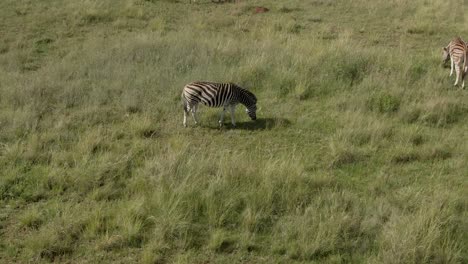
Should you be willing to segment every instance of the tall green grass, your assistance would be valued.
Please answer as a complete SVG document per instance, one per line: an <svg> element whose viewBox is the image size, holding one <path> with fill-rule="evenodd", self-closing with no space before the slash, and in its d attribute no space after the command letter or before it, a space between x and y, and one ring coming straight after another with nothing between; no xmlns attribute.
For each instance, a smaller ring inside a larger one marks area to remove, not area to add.
<svg viewBox="0 0 468 264"><path fill-rule="evenodd" d="M461 263L467 262L466 214L467 136L468 107L466 90L457 89L441 64L439 50L455 35L468 35L462 9L456 8L456 1L274 1L241 1L216 5L210 1L147 1L137 0L64 2L49 0L16 2L8 0L0 5L0 100L0 262L39 262L246 263ZM231 81L254 92L258 98L258 122L253 123L239 106L237 110L238 128L217 128L219 109L200 108L201 125L182 128L181 87L194 80ZM254 6L269 7L267 14L253 14Z"/></svg>

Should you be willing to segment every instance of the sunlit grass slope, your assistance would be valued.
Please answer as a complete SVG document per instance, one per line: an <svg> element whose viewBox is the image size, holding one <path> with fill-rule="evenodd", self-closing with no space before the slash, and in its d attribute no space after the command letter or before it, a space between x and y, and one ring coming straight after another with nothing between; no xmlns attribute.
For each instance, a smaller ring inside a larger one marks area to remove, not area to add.
<svg viewBox="0 0 468 264"><path fill-rule="evenodd" d="M112 0L0 0L0 263L333 263L468 263L468 184L468 91L454 87L447 68L441 66L441 48L457 34L468 40L464 1L428 0L328 0L240 1L218 4L207 1ZM238 127L217 128L218 109L200 108L201 125L183 128L180 95L184 84L194 80L231 81L254 92L258 98L258 122L251 122L241 107L237 108ZM271 9L267 13L253 14L256 5Z"/></svg>

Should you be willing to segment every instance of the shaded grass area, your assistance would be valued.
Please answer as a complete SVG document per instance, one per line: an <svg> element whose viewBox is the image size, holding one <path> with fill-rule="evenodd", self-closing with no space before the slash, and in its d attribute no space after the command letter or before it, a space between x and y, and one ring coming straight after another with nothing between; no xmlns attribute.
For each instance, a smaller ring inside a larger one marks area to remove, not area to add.
<svg viewBox="0 0 468 264"><path fill-rule="evenodd" d="M43 1L1 2L0 44L0 260L7 262L70 262L215 263L231 262L402 263L462 263L467 261L466 219L467 129L468 114L467 93L453 87L447 69L442 69L438 51L455 35L466 35L468 30L457 10L451 1L352 1L244 1L222 4L201 1L191 5L182 1L71 1ZM183 129L180 96L183 85L193 80L232 81L253 91L259 99L258 122L251 122L240 106L236 112L237 127L216 127L220 109L200 108L201 125ZM254 6L267 6L271 11L253 16Z"/></svg>

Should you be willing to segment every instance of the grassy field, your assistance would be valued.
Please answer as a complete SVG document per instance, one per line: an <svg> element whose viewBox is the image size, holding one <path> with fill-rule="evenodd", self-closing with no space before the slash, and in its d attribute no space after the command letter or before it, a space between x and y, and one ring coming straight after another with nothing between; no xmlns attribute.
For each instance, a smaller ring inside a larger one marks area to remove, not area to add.
<svg viewBox="0 0 468 264"><path fill-rule="evenodd" d="M239 1L219 5L210 1L118 0L1 0L0 5L0 263L430 263L468 263L468 91L453 87L454 78L448 76L450 69L442 67L442 48L456 35L468 40L467 1L458 0L329 0ZM201 125L182 126L183 111L180 96L184 84L194 80L231 81L254 92L258 99L257 123L251 122L241 106L236 108L237 128L232 128L228 117L224 129L216 128L220 109L200 108ZM255 6L268 7L270 12L254 15Z"/></svg>

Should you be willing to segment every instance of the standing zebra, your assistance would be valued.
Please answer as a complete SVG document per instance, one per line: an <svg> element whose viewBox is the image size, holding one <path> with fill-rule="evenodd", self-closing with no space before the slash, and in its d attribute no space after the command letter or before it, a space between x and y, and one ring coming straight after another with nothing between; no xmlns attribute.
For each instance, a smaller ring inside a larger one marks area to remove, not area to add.
<svg viewBox="0 0 468 264"><path fill-rule="evenodd" d="M232 125L235 126L234 114L235 106L239 103L243 104L246 108L246 111L252 120L256 120L256 112L257 108L256 105L257 99L255 95L249 91L238 86L238 85L231 83L196 82L192 82L184 86L182 94L182 97L184 109L184 115L183 124L186 128L187 113L191 112L196 125L198 123L197 116L197 109L200 102L210 107L223 107L218 125L223 126L224 114L228 106L230 109Z"/></svg>
<svg viewBox="0 0 468 264"><path fill-rule="evenodd" d="M464 88L464 78L468 69L466 61L467 59L468 48L466 43L459 37L455 37L446 47L443 47L443 60L445 64L450 58L451 64L451 69L450 76L452 76L454 67L456 72L456 80L454 85L457 85L460 78L460 68L462 72L461 80L462 78L462 88Z"/></svg>

